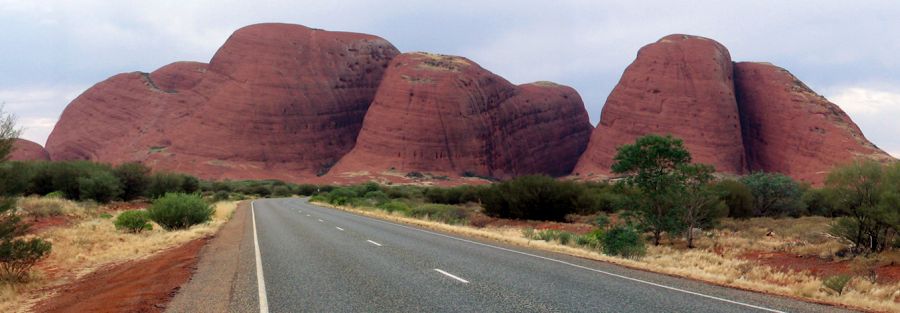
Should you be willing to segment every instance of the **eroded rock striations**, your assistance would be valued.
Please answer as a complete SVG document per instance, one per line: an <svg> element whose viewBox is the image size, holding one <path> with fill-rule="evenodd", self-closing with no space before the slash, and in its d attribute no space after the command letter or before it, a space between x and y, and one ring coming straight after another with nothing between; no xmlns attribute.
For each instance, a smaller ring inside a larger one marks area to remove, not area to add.
<svg viewBox="0 0 900 313"><path fill-rule="evenodd" d="M387 64L399 51L386 40L371 35L317 30L290 24L257 24L237 30L218 51L209 63L179 62L165 66L151 73L129 73L116 75L90 88L67 107L48 141L47 148L54 160L86 159L114 163L141 161L158 170L170 170L192 173L205 178L275 178L291 180L323 173L353 146L366 111L373 98Z"/></svg>
<svg viewBox="0 0 900 313"><path fill-rule="evenodd" d="M574 171L579 176L608 176L617 150L621 145L633 143L636 138L649 134L672 135L682 139L696 162L714 165L718 171L739 174L743 172L746 166L738 108L734 95L733 68L729 53L725 47L712 40L700 37L684 35L670 35L640 49L636 59L625 71L621 79L608 98L587 150L582 156Z"/></svg>
<svg viewBox="0 0 900 313"><path fill-rule="evenodd" d="M784 173L797 179L816 184L823 182L829 170L836 166L858 158L867 158L881 161L893 159L868 141L846 113L837 106L813 91L789 72L779 67L766 63L742 62L735 64L735 80L737 101L741 111L744 143L747 150L748 170Z"/></svg>
<svg viewBox="0 0 900 313"><path fill-rule="evenodd" d="M13 143L13 149L7 159L11 161L46 161L50 160L49 154L43 147L36 143L25 139L15 139Z"/></svg>
<svg viewBox="0 0 900 313"><path fill-rule="evenodd" d="M740 174L756 171L779 172L816 185L821 184L829 171L835 167L859 158L886 160L894 159L867 141L859 129L841 109L813 91L785 70L769 64L748 62L732 63L727 50L717 42L705 38L685 35L669 35L641 49L636 59L626 70L622 78L609 97L587 150L582 156L574 171L575 175L589 179L609 177L612 163L618 147L646 134L670 134L683 139L695 162L712 164L721 172Z"/></svg>
<svg viewBox="0 0 900 313"><path fill-rule="evenodd" d="M527 174L541 173L560 176L568 174L585 148L592 128L580 97L574 89L546 82L516 86L465 58L425 53L406 53L395 58L391 63L366 117L355 148L333 168L331 175L342 175L365 171L375 174L390 170L403 173L416 171L445 174L450 176L473 175L505 178Z"/></svg>

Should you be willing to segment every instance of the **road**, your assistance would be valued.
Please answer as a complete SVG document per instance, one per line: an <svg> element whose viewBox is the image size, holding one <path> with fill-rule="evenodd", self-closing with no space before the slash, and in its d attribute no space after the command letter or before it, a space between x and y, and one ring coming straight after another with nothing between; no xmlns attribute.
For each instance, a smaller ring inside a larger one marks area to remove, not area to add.
<svg viewBox="0 0 900 313"><path fill-rule="evenodd" d="M271 312L779 312L839 312L836 308L701 283L563 255L459 237L392 223L313 205L302 199L267 199L254 201L252 215L255 224L255 248L256 273L262 272L263 281L255 278L251 294L258 295L253 303Z"/></svg>

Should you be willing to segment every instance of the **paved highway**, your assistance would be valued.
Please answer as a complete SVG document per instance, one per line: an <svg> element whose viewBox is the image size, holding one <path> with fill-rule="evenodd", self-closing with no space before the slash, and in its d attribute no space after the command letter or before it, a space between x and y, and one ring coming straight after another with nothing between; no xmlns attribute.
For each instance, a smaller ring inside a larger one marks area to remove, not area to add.
<svg viewBox="0 0 900 313"><path fill-rule="evenodd" d="M710 285L693 281L628 269L606 263L433 232L312 205L301 199L268 199L254 201L252 212L254 244L257 276L254 293L259 294L256 302L262 311L277 312L780 312L839 312L836 308Z"/></svg>

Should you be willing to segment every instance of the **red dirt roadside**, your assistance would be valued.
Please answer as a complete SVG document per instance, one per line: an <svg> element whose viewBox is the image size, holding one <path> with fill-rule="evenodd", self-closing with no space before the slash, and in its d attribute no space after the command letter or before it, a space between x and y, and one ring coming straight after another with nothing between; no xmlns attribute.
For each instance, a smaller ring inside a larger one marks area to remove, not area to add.
<svg viewBox="0 0 900 313"><path fill-rule="evenodd" d="M163 312L165 305L174 295L182 285L190 279L197 264L200 250L207 242L208 238L200 238L189 242L181 246L158 253L149 258L115 265L98 270L74 282L57 288L57 295L35 305L32 311L37 312Z"/></svg>

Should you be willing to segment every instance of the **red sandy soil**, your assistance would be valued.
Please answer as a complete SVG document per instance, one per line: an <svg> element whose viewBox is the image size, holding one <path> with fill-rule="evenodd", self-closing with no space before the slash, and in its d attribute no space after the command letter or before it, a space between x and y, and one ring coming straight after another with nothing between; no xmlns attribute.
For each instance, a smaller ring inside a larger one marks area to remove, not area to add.
<svg viewBox="0 0 900 313"><path fill-rule="evenodd" d="M163 312L166 305L182 285L188 281L196 267L200 250L207 242L207 238L191 241L179 247L158 253L147 259L132 261L103 268L92 273L75 282L56 288L56 295L39 303L32 310L36 312Z"/></svg>
<svg viewBox="0 0 900 313"><path fill-rule="evenodd" d="M780 252L751 252L741 256L742 259L752 260L764 265L767 265L782 271L807 271L811 274L818 277L826 277L839 274L858 275L862 275L866 273L859 273L852 268L850 262L846 260L840 261L832 261L826 260L813 256L801 256ZM875 268L878 283L891 283L900 281L900 264L891 264Z"/></svg>

